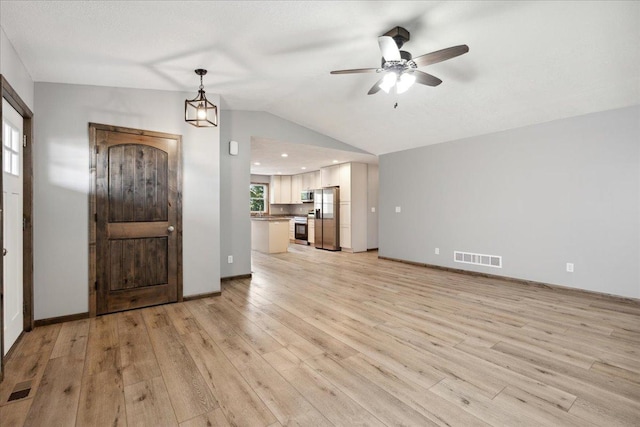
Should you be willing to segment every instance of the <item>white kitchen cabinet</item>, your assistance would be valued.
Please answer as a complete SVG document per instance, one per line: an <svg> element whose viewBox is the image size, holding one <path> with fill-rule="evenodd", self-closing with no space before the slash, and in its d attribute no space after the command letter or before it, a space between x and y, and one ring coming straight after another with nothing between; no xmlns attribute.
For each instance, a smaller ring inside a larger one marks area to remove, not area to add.
<svg viewBox="0 0 640 427"><path fill-rule="evenodd" d="M292 186L291 188L292 177L287 175L282 175L281 178L280 189L281 199L280 203L285 204L292 204Z"/></svg>
<svg viewBox="0 0 640 427"><path fill-rule="evenodd" d="M270 177L269 202L271 204L280 204L281 195L280 191L281 181L281 176L275 175Z"/></svg>
<svg viewBox="0 0 640 427"><path fill-rule="evenodd" d="M340 185L340 165L336 165L332 166L325 167L320 169L321 187L331 187Z"/></svg>
<svg viewBox="0 0 640 427"><path fill-rule="evenodd" d="M308 235L308 242L313 245L315 240L315 220L313 219L308 219L308 225L307 229Z"/></svg>
<svg viewBox="0 0 640 427"><path fill-rule="evenodd" d="M305 174L299 174L291 176L291 203L298 204L302 203L301 196L303 176Z"/></svg>
<svg viewBox="0 0 640 427"><path fill-rule="evenodd" d="M351 163L345 163L339 165L339 175L340 197L340 201L351 201L351 169L352 171Z"/></svg>
<svg viewBox="0 0 640 427"><path fill-rule="evenodd" d="M318 189L322 187L320 180L320 170L301 174L302 180L301 190L313 190Z"/></svg>
<svg viewBox="0 0 640 427"><path fill-rule="evenodd" d="M367 165L360 163L347 163L339 165L340 207L340 244L343 250L350 252L361 252L367 250Z"/></svg>
<svg viewBox="0 0 640 427"><path fill-rule="evenodd" d="M320 170L319 170L312 173L311 182L312 180L312 185L311 189L317 189L322 188L322 185L320 175Z"/></svg>
<svg viewBox="0 0 640 427"><path fill-rule="evenodd" d="M289 239L292 243L295 239L295 224L293 219L290 219L289 222Z"/></svg>
<svg viewBox="0 0 640 427"><path fill-rule="evenodd" d="M305 173L301 175L302 177L302 189L305 190L311 190L315 189L312 182L313 178L313 172L309 172L311 173Z"/></svg>

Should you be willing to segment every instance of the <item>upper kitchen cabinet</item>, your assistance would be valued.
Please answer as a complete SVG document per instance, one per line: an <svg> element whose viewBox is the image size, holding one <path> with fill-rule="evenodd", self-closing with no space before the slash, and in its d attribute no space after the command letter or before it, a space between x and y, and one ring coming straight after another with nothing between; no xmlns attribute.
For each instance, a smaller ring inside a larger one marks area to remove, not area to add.
<svg viewBox="0 0 640 427"><path fill-rule="evenodd" d="M322 168L320 170L321 187L329 187L340 186L340 165L331 166Z"/></svg>
<svg viewBox="0 0 640 427"><path fill-rule="evenodd" d="M288 204L292 203L292 177L283 175L275 175L271 176L270 185L270 204Z"/></svg>
<svg viewBox="0 0 640 427"><path fill-rule="evenodd" d="M292 177L283 175L281 177L280 193L281 195L281 204L292 204Z"/></svg>
<svg viewBox="0 0 640 427"><path fill-rule="evenodd" d="M314 172L310 172L301 174L302 179L302 183L301 190L313 190L321 188L320 179L320 171L316 171Z"/></svg>
<svg viewBox="0 0 640 427"><path fill-rule="evenodd" d="M304 174L300 174L291 176L291 203L298 204L302 203L301 197L302 185L303 178Z"/></svg>

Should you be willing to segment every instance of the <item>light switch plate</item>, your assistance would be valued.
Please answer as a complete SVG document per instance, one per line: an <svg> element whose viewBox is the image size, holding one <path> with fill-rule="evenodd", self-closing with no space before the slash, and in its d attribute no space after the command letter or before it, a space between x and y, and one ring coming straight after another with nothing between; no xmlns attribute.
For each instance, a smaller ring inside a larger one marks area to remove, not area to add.
<svg viewBox="0 0 640 427"><path fill-rule="evenodd" d="M395 212L397 213L401 213L401 208L400 206L396 206L395 208Z"/></svg>

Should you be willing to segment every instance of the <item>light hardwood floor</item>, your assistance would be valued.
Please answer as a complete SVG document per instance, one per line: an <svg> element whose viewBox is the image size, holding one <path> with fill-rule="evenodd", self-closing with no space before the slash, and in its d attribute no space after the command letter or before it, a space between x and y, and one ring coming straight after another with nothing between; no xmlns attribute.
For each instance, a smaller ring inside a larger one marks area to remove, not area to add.
<svg viewBox="0 0 640 427"><path fill-rule="evenodd" d="M591 426L640 425L640 302L563 289L520 284L441 271L378 259L375 252L359 254L330 253L294 244L289 253L271 256L253 253L254 278L223 283L223 296L132 311L38 328L26 335L6 365L6 379L0 386L0 425L5 426L210 426L223 425L272 426L377 425L444 426ZM28 396L8 402L11 392L30 388Z"/></svg>

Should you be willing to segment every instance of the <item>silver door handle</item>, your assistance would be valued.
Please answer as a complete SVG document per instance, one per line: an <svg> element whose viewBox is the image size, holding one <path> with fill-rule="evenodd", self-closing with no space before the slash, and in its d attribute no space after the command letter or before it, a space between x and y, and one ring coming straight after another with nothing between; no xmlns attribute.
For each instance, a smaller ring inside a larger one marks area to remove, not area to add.
<svg viewBox="0 0 640 427"><path fill-rule="evenodd" d="M174 226L169 226L167 229L169 233L173 232L175 230Z"/></svg>
<svg viewBox="0 0 640 427"><path fill-rule="evenodd" d="M8 252L6 248L3 248L3 256L6 256Z"/></svg>

